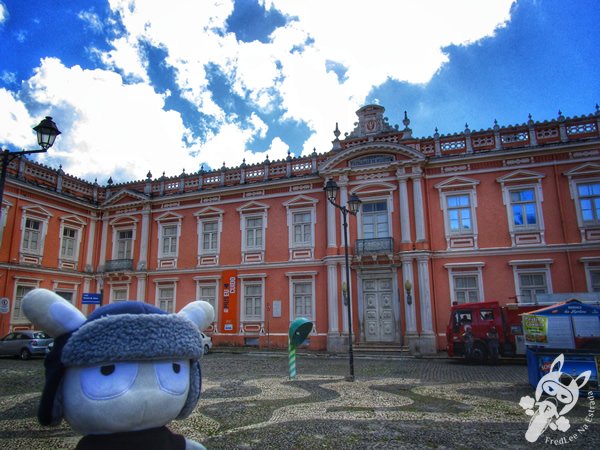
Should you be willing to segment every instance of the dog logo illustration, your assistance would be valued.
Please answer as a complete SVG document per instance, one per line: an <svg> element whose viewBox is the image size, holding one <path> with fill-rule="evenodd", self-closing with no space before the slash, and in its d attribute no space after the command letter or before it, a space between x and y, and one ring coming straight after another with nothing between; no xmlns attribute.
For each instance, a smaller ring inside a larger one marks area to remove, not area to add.
<svg viewBox="0 0 600 450"><path fill-rule="evenodd" d="M579 397L579 389L587 383L591 375L591 370L584 371L576 379L561 371L564 364L564 355L560 354L552 363L549 372L540 379L537 385L534 399L529 396L522 397L519 404L531 418L525 437L531 443L536 442L549 426L551 430L565 432L572 426L565 416L576 404Z"/></svg>

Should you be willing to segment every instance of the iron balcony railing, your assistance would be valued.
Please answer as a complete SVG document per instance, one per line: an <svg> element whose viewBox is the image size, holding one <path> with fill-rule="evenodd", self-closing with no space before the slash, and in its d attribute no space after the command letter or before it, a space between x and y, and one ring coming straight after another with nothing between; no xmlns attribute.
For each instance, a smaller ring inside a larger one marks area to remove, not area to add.
<svg viewBox="0 0 600 450"><path fill-rule="evenodd" d="M384 254L389 254L393 252L393 238L390 237L386 238L360 239L356 241L356 254L359 256L365 255Z"/></svg>
<svg viewBox="0 0 600 450"><path fill-rule="evenodd" d="M117 259L113 260L107 260L105 264L104 272L112 272L129 271L133 271L133 259Z"/></svg>

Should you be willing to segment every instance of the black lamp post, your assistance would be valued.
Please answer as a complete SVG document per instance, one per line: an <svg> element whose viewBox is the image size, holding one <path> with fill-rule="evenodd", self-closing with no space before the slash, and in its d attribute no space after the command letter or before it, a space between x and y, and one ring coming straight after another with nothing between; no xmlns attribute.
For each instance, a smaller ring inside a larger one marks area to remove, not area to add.
<svg viewBox="0 0 600 450"><path fill-rule="evenodd" d="M326 193L329 202L342 212L344 237L345 264L346 282L343 287L344 298L344 302L347 307L348 328L349 370L349 374L346 381L354 381L353 341L352 336L352 324L351 297L349 285L350 281L350 270L348 249L347 214L357 215L360 207L361 201L356 194L352 194L346 206L343 206L336 203L336 200L339 189L337 183L333 180L329 178L324 189Z"/></svg>
<svg viewBox="0 0 600 450"><path fill-rule="evenodd" d="M24 155L36 153L41 153L46 152L53 145L56 138L61 133L58 129L52 118L47 116L35 127L33 129L37 134L38 143L41 148L37 150L26 150L15 152L11 152L7 149L1 150L2 157L0 179L0 221L2 217L2 205L4 189L8 164L13 160Z"/></svg>

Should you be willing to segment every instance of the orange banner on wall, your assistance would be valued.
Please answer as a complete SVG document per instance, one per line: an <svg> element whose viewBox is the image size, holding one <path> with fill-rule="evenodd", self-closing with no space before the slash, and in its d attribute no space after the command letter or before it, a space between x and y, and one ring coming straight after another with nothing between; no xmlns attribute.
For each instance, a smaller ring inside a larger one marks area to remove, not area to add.
<svg viewBox="0 0 600 450"><path fill-rule="evenodd" d="M222 316L221 332L226 333L237 333L238 329L238 312L239 308L238 295L237 270L227 270L222 273L221 290L222 297L221 299L222 311L221 318Z"/></svg>

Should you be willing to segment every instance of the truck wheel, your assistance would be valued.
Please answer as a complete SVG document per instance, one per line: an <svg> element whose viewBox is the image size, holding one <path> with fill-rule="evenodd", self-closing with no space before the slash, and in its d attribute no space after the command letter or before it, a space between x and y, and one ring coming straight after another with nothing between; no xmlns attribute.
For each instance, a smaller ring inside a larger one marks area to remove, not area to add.
<svg viewBox="0 0 600 450"><path fill-rule="evenodd" d="M480 343L476 343L473 348L471 354L471 360L475 362L480 364L485 362L488 356L488 354L487 350L484 345Z"/></svg>

